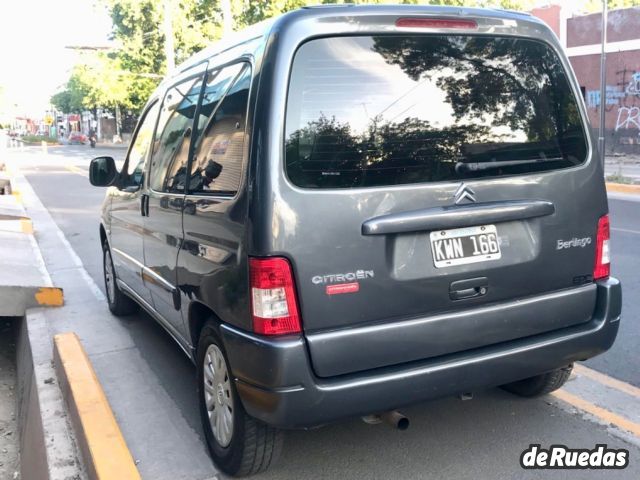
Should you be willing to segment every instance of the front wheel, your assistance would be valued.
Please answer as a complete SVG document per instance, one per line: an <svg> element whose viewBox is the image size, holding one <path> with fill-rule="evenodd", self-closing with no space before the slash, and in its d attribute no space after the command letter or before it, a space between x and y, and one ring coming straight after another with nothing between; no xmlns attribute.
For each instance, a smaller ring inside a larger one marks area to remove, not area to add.
<svg viewBox="0 0 640 480"><path fill-rule="evenodd" d="M569 378L573 367L573 363L568 366L539 375L501 386L502 388L510 392L523 397L538 397L552 392L562 387Z"/></svg>
<svg viewBox="0 0 640 480"><path fill-rule="evenodd" d="M213 324L209 323L203 329L200 336L197 359L199 399L202 422L209 451L216 465L225 473L234 476L245 476L264 471L277 460L282 449L283 437L282 432L251 417L245 412L237 393L224 351Z"/></svg>

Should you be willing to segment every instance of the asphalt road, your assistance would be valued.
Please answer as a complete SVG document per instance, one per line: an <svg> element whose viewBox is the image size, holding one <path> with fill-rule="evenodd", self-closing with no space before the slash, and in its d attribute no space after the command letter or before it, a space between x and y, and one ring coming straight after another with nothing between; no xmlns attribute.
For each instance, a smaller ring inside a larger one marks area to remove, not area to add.
<svg viewBox="0 0 640 480"><path fill-rule="evenodd" d="M596 442L633 450L632 465L625 471L607 472L607 478L640 478L638 448L612 436L606 426L594 423L546 398L527 401L516 398L497 389L477 393L473 402L447 398L404 410L411 417L412 427L406 432L394 431L385 426L368 426L356 419L309 432L288 432L283 457L278 467L258 478L270 479L325 478L555 478L603 478L599 471L523 471L519 465L520 453L532 443L569 445L573 448L592 448ZM21 162L21 169L96 283L103 289L101 258L98 230L99 213L104 191L90 186L87 173L90 157L108 154L121 161L125 151L117 148L91 149L87 146L51 147L46 154L39 148L11 151ZM640 387L639 357L637 351L640 338L640 282L636 272L640 271L640 202L617 198L610 201L612 227L613 271L624 283L623 319L617 342L610 351L588 363L590 367ZM126 329L177 412L191 427L198 441L203 442L196 405L194 373L191 364L163 330L144 314L126 320ZM208 478L194 471L184 471L182 478ZM148 453L150 457L171 455L172 451Z"/></svg>

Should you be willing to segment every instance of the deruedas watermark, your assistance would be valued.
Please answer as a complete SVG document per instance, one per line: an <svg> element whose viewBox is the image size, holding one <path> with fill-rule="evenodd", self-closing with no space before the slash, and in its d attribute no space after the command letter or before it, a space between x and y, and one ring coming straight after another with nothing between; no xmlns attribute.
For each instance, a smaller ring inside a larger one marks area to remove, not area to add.
<svg viewBox="0 0 640 480"><path fill-rule="evenodd" d="M629 463L629 451L625 449L611 449L605 444L597 444L594 449L570 448L564 445L552 445L547 449L542 448L540 444L532 444L520 455L520 466L525 469L625 469Z"/></svg>

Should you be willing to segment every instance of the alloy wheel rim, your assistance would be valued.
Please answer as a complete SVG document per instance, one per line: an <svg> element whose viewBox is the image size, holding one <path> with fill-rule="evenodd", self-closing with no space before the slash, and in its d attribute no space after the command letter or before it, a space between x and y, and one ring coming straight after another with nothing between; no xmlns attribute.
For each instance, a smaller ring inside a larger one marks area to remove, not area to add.
<svg viewBox="0 0 640 480"><path fill-rule="evenodd" d="M109 302L112 303L115 297L115 278L110 254L107 250L105 253L105 277L106 289L108 297Z"/></svg>
<svg viewBox="0 0 640 480"><path fill-rule="evenodd" d="M233 434L234 421L233 417L234 409L230 380L227 367L222 353L218 346L211 344L207 349L204 359L204 399L210 426L213 434L217 442L223 447L227 447L231 442Z"/></svg>

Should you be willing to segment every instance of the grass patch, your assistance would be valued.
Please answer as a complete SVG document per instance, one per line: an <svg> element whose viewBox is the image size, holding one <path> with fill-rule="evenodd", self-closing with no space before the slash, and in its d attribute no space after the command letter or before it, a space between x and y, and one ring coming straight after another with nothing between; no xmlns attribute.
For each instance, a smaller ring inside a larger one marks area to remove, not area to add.
<svg viewBox="0 0 640 480"><path fill-rule="evenodd" d="M57 144L59 143L57 138L47 136L35 135L26 135L21 138L21 140L26 143L35 143L39 144L43 141L49 144Z"/></svg>
<svg viewBox="0 0 640 480"><path fill-rule="evenodd" d="M614 174L606 176L606 181L608 182L615 183L632 185L635 184L634 180L631 178L621 175L617 174Z"/></svg>

